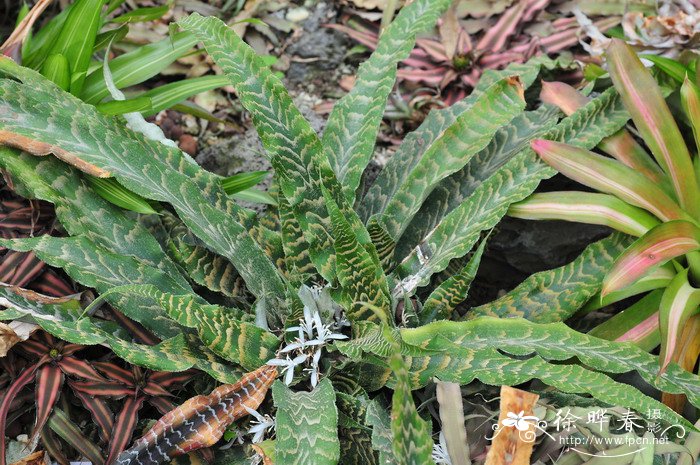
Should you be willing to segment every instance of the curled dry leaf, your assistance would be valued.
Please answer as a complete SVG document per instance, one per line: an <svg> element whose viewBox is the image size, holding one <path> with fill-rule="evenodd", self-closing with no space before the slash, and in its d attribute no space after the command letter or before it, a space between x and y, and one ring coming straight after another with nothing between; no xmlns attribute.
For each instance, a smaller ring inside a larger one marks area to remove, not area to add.
<svg viewBox="0 0 700 465"><path fill-rule="evenodd" d="M39 0L17 26L12 33L0 47L0 53L18 59L21 46L25 39L31 31L33 25L46 8L51 4L52 0Z"/></svg>
<svg viewBox="0 0 700 465"><path fill-rule="evenodd" d="M9 350L17 343L28 339L31 334L39 327L34 324L17 321L13 321L8 324L0 322L0 357L6 356Z"/></svg>

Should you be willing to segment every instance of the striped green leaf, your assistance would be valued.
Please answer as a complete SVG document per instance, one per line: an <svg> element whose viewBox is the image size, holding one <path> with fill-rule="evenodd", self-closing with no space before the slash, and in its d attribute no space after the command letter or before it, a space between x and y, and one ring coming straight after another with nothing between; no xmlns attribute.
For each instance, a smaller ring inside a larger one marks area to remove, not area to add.
<svg viewBox="0 0 700 465"><path fill-rule="evenodd" d="M483 240L465 266L460 270L441 283L428 297L418 315L421 324L426 324L436 320L449 319L455 307L467 298L471 283L475 277L486 245L486 240Z"/></svg>
<svg viewBox="0 0 700 465"><path fill-rule="evenodd" d="M355 193L360 182L361 176L373 152L376 138L389 94L393 88L396 77L398 63L409 56L415 42L415 36L433 26L439 17L450 5L450 0L418 0L406 5L381 35L374 52L359 68L353 89L334 105L323 135L323 146L331 166L341 184L347 202L351 205L355 202Z"/></svg>
<svg viewBox="0 0 700 465"><path fill-rule="evenodd" d="M526 90L539 74L541 67L553 68L557 66L558 62L542 56L530 60L526 65L518 64L510 65L503 71L488 70L482 77L477 89L467 98L444 110L432 111L418 129L407 135L396 154L391 157L373 185L369 190L359 206L360 216L366 221L373 215L380 213L384 210L388 201L418 162L426 149L451 126L460 115L469 109L480 94L491 85L504 78L512 76L518 76ZM536 130L537 126L545 122L532 122L531 126ZM478 166L475 156L472 160L474 166ZM495 136L500 139L510 136ZM523 125L528 126L527 120ZM510 124L519 124L514 121Z"/></svg>
<svg viewBox="0 0 700 465"><path fill-rule="evenodd" d="M465 317L472 318L480 316L509 317L521 317L534 322L545 323L565 321L599 292L604 278L612 266L615 259L633 242L630 237L619 234L614 234L609 237L588 246L580 256L570 263L555 269L533 274L514 289L503 296L489 303L471 309Z"/></svg>
<svg viewBox="0 0 700 465"><path fill-rule="evenodd" d="M392 401L391 430L393 436L392 449L394 454L393 458L398 465L424 465L435 464L431 456L433 445L431 437L432 429L430 424L419 416L412 397L407 363L400 354L395 354L388 362L396 380Z"/></svg>
<svg viewBox="0 0 700 465"><path fill-rule="evenodd" d="M281 191L289 203L309 245L310 255L319 273L328 279L332 279L334 275L334 264L329 220L321 188L322 182L330 190L337 202L341 201L339 187L327 159L323 154L319 138L292 102L285 88L266 63L223 22L215 18L204 18L196 13L177 23L182 27L193 34L203 42L208 52L221 68L237 91L241 103L249 110L265 148L270 155L272 164L280 181Z"/></svg>
<svg viewBox="0 0 700 465"><path fill-rule="evenodd" d="M397 241L426 198L440 181L463 168L475 154L484 148L501 126L505 125L524 109L523 87L517 78L500 80L485 91L473 104L468 111L463 112L425 151L420 159L406 175L389 200L378 221L393 240Z"/></svg>
<svg viewBox="0 0 700 465"><path fill-rule="evenodd" d="M50 145L59 157L93 174L104 177L105 173L112 173L120 184L143 197L171 203L188 227L213 250L228 258L234 263L254 294L272 298L273 307L277 308L280 304L278 299L285 295L285 288L277 271L240 221L246 221L246 213L226 196L219 183L219 179L198 167L179 150L148 139L124 127L116 120L97 113L94 108L66 95L31 71L11 66L7 60L2 60L4 72L12 73L25 83L3 78L0 82L0 107L6 117L0 119L0 131L6 135L6 143L27 147L30 141L36 155ZM26 115L30 119L21 124L10 117L14 113ZM146 170L138 169L143 159L150 160ZM95 125L104 129L98 134L89 129ZM76 131L75 124L85 126ZM50 107L46 102L55 102Z"/></svg>
<svg viewBox="0 0 700 465"><path fill-rule="evenodd" d="M361 243L335 202L327 195L327 208L330 213L333 230L334 245L336 253L336 269L338 278L348 310L347 316L352 320L379 319L385 322L390 321L390 315L391 299L387 279L376 257L376 251L374 255L365 248L374 248L371 242Z"/></svg>
<svg viewBox="0 0 700 465"><path fill-rule="evenodd" d="M432 274L443 270L453 258L461 257L468 253L479 238L481 231L492 228L505 214L510 204L521 200L533 192L541 180L553 176L555 171L542 163L538 163L532 149L525 149L506 162L502 167L478 186L471 195L450 212L411 252L399 265L394 273L401 277L413 276L423 286ZM562 140L572 145L591 148L604 137L617 131L628 120L628 114L622 107L614 91L608 90L547 132L547 137L554 140Z"/></svg>
<svg viewBox="0 0 700 465"><path fill-rule="evenodd" d="M276 421L276 429L277 439L275 445L275 458L278 463L320 465L333 465L337 463L340 457L340 447L338 439L338 413L336 405L336 393L329 379L323 379L312 392L292 391L279 381L275 382L272 387L272 395L277 408Z"/></svg>
<svg viewBox="0 0 700 465"><path fill-rule="evenodd" d="M394 356L397 342L401 344L401 352L409 364L410 381L413 388L423 386L435 377L445 381L464 384L476 379L491 385L516 385L535 378L562 391L570 393L588 393L600 401L646 413L648 408L660 410L662 419L689 427L689 423L667 407L630 386L614 381L604 373L616 374L637 371L648 383L665 392L685 393L694 405L700 404L700 380L697 375L685 371L673 363L659 377L657 358L632 344L607 341L576 332L562 323L536 324L519 318L500 319L484 317L466 322L439 321L414 329L404 329L392 339L388 339L385 331L369 322L355 327L356 338L348 342L337 342L335 346L350 356L356 355L352 347L387 358ZM577 358L583 365L572 363L572 358ZM400 379L390 382L394 386Z"/></svg>

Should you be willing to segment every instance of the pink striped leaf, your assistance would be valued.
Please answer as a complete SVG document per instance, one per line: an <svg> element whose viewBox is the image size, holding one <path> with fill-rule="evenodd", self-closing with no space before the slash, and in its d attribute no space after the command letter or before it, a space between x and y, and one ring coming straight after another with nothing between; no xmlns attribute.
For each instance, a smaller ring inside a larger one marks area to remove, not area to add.
<svg viewBox="0 0 700 465"><path fill-rule="evenodd" d="M667 222L655 227L636 241L618 257L613 266L604 279L601 295L605 297L609 293L622 289L632 284L655 267L675 258L700 248L700 228L689 221L678 220Z"/></svg>
<svg viewBox="0 0 700 465"><path fill-rule="evenodd" d="M560 220L583 223L604 225L619 231L639 237L660 223L657 219L641 208L634 207L612 195L574 191L537 193L520 202L512 204L508 211L508 215L518 218L537 220Z"/></svg>
<svg viewBox="0 0 700 465"><path fill-rule="evenodd" d="M537 139L531 142L532 147L542 160L566 176L591 188L614 195L628 203L645 209L664 221L687 218L687 214L656 184L635 170L624 165L617 161L586 150L558 142Z"/></svg>
<svg viewBox="0 0 700 465"><path fill-rule="evenodd" d="M44 426L50 415L52 410L58 399L64 382L64 375L60 368L53 364L46 364L37 370L35 391L37 416L36 421L32 434L32 438L36 436Z"/></svg>
<svg viewBox="0 0 700 465"><path fill-rule="evenodd" d="M595 337L622 342L632 342L646 351L651 351L660 344L659 320L659 307L663 292L662 290L657 290L650 293L628 308L618 313L593 329L588 334Z"/></svg>
<svg viewBox="0 0 700 465"><path fill-rule="evenodd" d="M651 270L649 273L640 278L631 285L620 290L612 292L603 297L598 294L592 298L582 310L587 312L596 310L633 296L642 294L657 289L662 289L666 287L676 275L676 271L670 263Z"/></svg>
<svg viewBox="0 0 700 465"><path fill-rule="evenodd" d="M607 51L609 69L612 80L643 139L660 165L669 176L674 189L682 207L695 217L700 217L700 193L692 166L691 157L683 138L659 87L654 78L641 62L634 50L621 40L613 39Z"/></svg>
<svg viewBox="0 0 700 465"><path fill-rule="evenodd" d="M690 123L693 130L695 141L697 146L700 147L700 88L686 76L681 87L681 102L685 113Z"/></svg>
<svg viewBox="0 0 700 465"><path fill-rule="evenodd" d="M603 151L628 166L635 169L653 181L660 184L669 193L673 192L668 179L646 151L633 137L627 130L622 129L613 135L603 139L597 147ZM568 84L561 82L543 82L540 98L543 102L556 106L568 116L572 114L577 110L587 104L590 99Z"/></svg>
<svg viewBox="0 0 700 465"><path fill-rule="evenodd" d="M688 269L678 273L665 290L660 304L659 317L659 324L661 335L661 349L659 358L662 373L672 359L685 325L690 317L697 313L700 305L700 289L693 287L688 280Z"/></svg>

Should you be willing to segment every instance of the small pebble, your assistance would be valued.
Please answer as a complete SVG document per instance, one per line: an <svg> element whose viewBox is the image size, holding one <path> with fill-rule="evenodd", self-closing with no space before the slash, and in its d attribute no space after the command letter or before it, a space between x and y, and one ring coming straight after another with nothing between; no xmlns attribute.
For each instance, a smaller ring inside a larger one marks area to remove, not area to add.
<svg viewBox="0 0 700 465"><path fill-rule="evenodd" d="M297 8L292 8L287 11L286 18L289 21L297 23L301 22L307 19L310 15L309 10L303 7L295 7Z"/></svg>
<svg viewBox="0 0 700 465"><path fill-rule="evenodd" d="M195 156L197 152L197 142L196 138L188 134L184 134L179 137L179 145L180 149L192 156Z"/></svg>

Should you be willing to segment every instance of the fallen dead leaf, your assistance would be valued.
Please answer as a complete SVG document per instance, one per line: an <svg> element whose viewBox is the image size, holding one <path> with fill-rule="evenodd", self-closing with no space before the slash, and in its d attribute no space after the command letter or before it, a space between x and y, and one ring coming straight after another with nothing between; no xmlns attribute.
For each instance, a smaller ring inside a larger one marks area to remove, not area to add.
<svg viewBox="0 0 700 465"><path fill-rule="evenodd" d="M38 329L37 325L31 323L27 323L19 321L13 321L8 324L0 322L0 357L6 356L9 350L16 344L29 338L32 333Z"/></svg>
<svg viewBox="0 0 700 465"><path fill-rule="evenodd" d="M37 451L30 454L20 460L15 462L9 465L49 465L50 463L49 457L47 452L43 451Z"/></svg>

